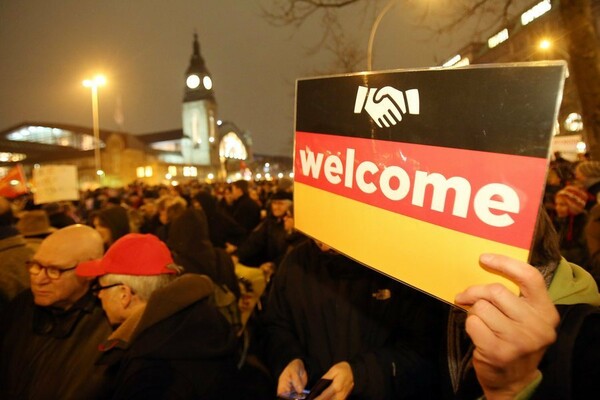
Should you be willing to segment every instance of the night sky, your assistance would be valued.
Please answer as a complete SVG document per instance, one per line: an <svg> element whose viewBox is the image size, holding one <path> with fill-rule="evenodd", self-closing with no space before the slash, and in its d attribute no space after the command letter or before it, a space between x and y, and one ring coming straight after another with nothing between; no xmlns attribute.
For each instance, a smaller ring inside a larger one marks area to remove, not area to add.
<svg viewBox="0 0 600 400"><path fill-rule="evenodd" d="M83 87L80 81L100 71L107 76L110 84L100 89L100 128L140 134L181 128L181 105L184 87L184 76L192 50L193 33L198 33L202 54L213 79L219 118L235 122L239 128L252 134L255 152L276 155L292 155L295 79L331 70L332 54L325 49L308 54L320 40L319 18L315 18L298 29L270 25L262 15L261 5L266 6L273 0L56 0L0 0L0 131L25 121L72 124L92 127L90 90ZM394 7L383 19L376 36L373 69L413 68L439 65L470 40L466 33L436 38L418 26L420 15L437 7L449 0L405 0L403 4ZM347 33L365 53L373 16L360 5L343 9L342 19ZM115 120L116 109L122 110L123 122L120 126ZM379 10L387 2L379 1Z"/></svg>

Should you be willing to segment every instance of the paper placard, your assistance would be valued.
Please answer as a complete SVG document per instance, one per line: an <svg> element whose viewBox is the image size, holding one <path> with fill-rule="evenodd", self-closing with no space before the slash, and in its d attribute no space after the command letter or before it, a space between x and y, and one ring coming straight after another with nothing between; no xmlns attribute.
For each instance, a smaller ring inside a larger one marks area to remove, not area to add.
<svg viewBox="0 0 600 400"><path fill-rule="evenodd" d="M545 62L478 66L450 69L434 69L353 74L297 81L294 162L295 190L295 224L298 229L370 267L452 304L455 295L471 285L500 282L517 292L516 284L485 271L478 264L479 254L486 252L501 253L524 261L528 260L538 209L541 203L554 124L558 113L565 73L564 62Z"/></svg>
<svg viewBox="0 0 600 400"><path fill-rule="evenodd" d="M77 167L70 165L48 165L33 169L33 178L35 190L34 195L34 204L40 204L71 200L79 200L78 178Z"/></svg>

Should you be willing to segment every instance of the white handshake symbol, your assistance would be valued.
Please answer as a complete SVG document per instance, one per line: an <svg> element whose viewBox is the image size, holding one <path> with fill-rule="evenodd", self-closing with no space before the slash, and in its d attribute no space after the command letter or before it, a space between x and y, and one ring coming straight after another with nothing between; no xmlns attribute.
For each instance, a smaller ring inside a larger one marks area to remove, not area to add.
<svg viewBox="0 0 600 400"><path fill-rule="evenodd" d="M364 108L367 112L380 128L389 127L396 124L402 120L402 115L407 113L412 114L419 114L419 93L418 89L410 89L403 92L388 85L379 89L360 86L359 85L355 102L354 113L361 113Z"/></svg>

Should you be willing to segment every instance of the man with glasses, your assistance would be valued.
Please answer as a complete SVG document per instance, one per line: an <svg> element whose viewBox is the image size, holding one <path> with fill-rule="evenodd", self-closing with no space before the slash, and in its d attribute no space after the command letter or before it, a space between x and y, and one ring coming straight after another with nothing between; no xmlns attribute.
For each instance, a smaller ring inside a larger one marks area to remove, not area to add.
<svg viewBox="0 0 600 400"><path fill-rule="evenodd" d="M24 291L9 304L0 322L0 399L59 399L90 398L97 395L97 390L103 386L100 373L96 374L95 360L99 343L110 333L110 328L96 299L90 291L91 278L78 277L75 273L75 268L79 263L101 257L103 253L103 242L101 237L93 228L82 225L72 225L54 232L46 238L26 266L31 283L31 290Z"/></svg>

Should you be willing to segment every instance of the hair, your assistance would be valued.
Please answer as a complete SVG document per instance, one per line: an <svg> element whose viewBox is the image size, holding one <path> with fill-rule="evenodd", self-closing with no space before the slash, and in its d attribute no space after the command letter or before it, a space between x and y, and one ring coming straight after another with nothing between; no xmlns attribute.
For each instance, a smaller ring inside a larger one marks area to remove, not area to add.
<svg viewBox="0 0 600 400"><path fill-rule="evenodd" d="M182 214L186 210L187 206L187 202L183 197L177 196L165 195L158 200L156 204L158 212L162 211L166 211L167 215L167 219L169 222L172 221Z"/></svg>
<svg viewBox="0 0 600 400"><path fill-rule="evenodd" d="M546 281L548 286L558 265L560 263L561 257L558 235L554 229L553 224L543 206L539 208L538 214L530 257L529 263L540 271Z"/></svg>
<svg viewBox="0 0 600 400"><path fill-rule="evenodd" d="M147 303L153 292L166 286L170 283L183 272L183 268L174 264L170 264L167 268L175 271L175 274L170 274L148 275L144 276L136 275L112 274L105 275L106 284L112 284L121 283L131 288L132 292L136 294L139 298Z"/></svg>
<svg viewBox="0 0 600 400"><path fill-rule="evenodd" d="M247 195L249 191L249 185L248 181L242 179L235 181L231 184L239 189L245 194Z"/></svg>

